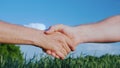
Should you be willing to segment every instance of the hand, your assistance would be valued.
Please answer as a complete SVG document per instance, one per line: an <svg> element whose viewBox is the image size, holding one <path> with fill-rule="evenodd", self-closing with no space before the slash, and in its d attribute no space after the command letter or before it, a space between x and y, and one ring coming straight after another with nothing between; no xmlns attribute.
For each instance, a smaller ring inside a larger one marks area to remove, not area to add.
<svg viewBox="0 0 120 68"><path fill-rule="evenodd" d="M60 32L70 38L74 44L73 45L69 45L69 47L73 50L77 49L76 48L76 45L78 45L78 37L77 36L79 35L76 35L77 33L76 29L73 27L71 27L60 24L61 25L55 25L50 27L45 33L48 34L53 34L55 32Z"/></svg>
<svg viewBox="0 0 120 68"><path fill-rule="evenodd" d="M65 56L72 50L68 47L72 45L71 40L61 33L57 32L55 32L55 33L47 35L45 35L42 43L37 43L37 46L42 47L44 51L53 56L57 58L59 58L64 59L65 57ZM42 44L42 45L41 46L41 44ZM51 52L51 53L50 54L50 52Z"/></svg>

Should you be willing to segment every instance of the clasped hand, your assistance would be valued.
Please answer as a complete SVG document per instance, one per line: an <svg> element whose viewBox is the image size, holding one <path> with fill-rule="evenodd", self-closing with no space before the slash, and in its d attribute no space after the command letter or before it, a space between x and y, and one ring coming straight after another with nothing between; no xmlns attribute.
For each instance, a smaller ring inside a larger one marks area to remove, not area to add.
<svg viewBox="0 0 120 68"><path fill-rule="evenodd" d="M64 59L65 57L66 55L67 57L67 53L68 55L71 51L75 50L75 46L78 44L74 41L76 41L74 35L75 37L74 32L70 31L72 28L70 27L68 27L64 25L54 25L56 26L52 26L46 31L45 32L46 37L47 35L47 40L50 39L50 41L46 41L47 45L46 43L47 46L49 43L49 47L48 45L46 50L46 47L42 47L44 51L48 54L53 56L57 58Z"/></svg>

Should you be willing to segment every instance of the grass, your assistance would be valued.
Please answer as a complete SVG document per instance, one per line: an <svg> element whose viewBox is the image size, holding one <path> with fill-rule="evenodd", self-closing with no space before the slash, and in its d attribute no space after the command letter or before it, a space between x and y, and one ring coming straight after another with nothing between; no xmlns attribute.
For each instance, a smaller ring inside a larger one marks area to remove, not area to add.
<svg viewBox="0 0 120 68"><path fill-rule="evenodd" d="M102 56L101 57L89 56L82 57L82 56L75 58L69 57L64 60L56 59L53 58L48 56L43 57L42 56L39 60L34 57L32 59L26 60L26 59L22 62L18 61L20 60L8 58L6 59L0 59L0 68L120 68L120 55L111 55L107 54Z"/></svg>

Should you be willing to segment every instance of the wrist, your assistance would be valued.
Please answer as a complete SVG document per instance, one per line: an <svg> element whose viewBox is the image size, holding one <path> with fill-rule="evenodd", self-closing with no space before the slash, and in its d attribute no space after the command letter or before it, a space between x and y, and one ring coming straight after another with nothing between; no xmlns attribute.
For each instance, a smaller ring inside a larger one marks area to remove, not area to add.
<svg viewBox="0 0 120 68"><path fill-rule="evenodd" d="M78 30L78 34L79 34L79 42L82 41L82 43L92 43L92 42L101 42L101 39L103 38L103 41L105 36L105 32L103 32L103 28L100 28L100 23L94 23L95 24L81 25L81 26L76 27L76 29ZM102 33L103 32L103 33ZM107 35L106 36L107 36Z"/></svg>
<svg viewBox="0 0 120 68"><path fill-rule="evenodd" d="M45 42L45 38L46 40L45 36L46 37L44 33L44 31L36 30L38 31L33 32L33 33L30 38L31 42L32 40L32 45L39 47L44 48L45 44L42 43Z"/></svg>
<svg viewBox="0 0 120 68"><path fill-rule="evenodd" d="M88 25L79 25L81 26L76 26L75 28L76 34L75 32L76 36L75 34L76 38L76 43L78 44L82 43L86 43L90 42L90 38L92 37L92 32L94 31L92 31L90 26Z"/></svg>
<svg viewBox="0 0 120 68"><path fill-rule="evenodd" d="M85 41L81 38L83 37L81 32L80 27L73 27L74 32L73 33L73 40L75 45L77 45L84 42Z"/></svg>

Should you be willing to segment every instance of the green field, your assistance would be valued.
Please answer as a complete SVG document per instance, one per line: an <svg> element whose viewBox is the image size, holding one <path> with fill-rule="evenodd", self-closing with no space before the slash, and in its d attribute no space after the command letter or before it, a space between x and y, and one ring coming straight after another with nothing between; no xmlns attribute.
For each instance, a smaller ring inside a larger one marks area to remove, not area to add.
<svg viewBox="0 0 120 68"><path fill-rule="evenodd" d="M46 56L47 57L41 57L41 59L37 60L35 57L31 59L27 60L24 60L22 63L20 60L8 58L9 59L2 59L4 58L0 57L0 68L120 68L120 55L111 55L107 54L100 57L90 56L83 56L85 57L79 56L81 57L75 58L69 57L64 60L56 59Z"/></svg>

